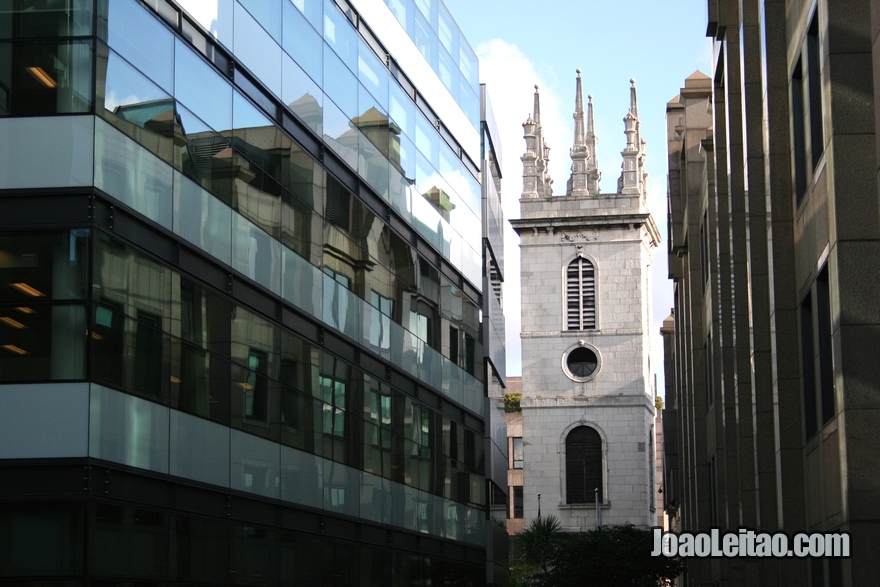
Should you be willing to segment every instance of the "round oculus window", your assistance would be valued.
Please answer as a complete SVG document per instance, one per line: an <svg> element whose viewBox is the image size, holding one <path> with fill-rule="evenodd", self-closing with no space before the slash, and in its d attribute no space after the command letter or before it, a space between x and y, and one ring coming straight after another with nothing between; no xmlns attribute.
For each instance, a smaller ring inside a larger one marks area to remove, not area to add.
<svg viewBox="0 0 880 587"><path fill-rule="evenodd" d="M566 361L568 369L572 376L578 378L587 378L594 374L598 366L598 357L594 351L585 347L578 347L569 352Z"/></svg>

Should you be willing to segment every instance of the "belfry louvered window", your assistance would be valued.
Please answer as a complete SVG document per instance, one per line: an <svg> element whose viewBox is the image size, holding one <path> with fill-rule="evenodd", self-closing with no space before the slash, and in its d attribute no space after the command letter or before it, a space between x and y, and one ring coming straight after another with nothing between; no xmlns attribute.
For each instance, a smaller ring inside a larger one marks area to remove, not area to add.
<svg viewBox="0 0 880 587"><path fill-rule="evenodd" d="M602 441L598 431L585 425L575 428L567 435L565 443L566 485L566 503L570 504L579 503L594 503L596 498L596 489L598 489L598 501L603 502L603 490Z"/></svg>
<svg viewBox="0 0 880 587"><path fill-rule="evenodd" d="M566 273L566 303L567 309L566 330L587 330L596 328L595 279L595 268L589 260L579 256L569 264Z"/></svg>

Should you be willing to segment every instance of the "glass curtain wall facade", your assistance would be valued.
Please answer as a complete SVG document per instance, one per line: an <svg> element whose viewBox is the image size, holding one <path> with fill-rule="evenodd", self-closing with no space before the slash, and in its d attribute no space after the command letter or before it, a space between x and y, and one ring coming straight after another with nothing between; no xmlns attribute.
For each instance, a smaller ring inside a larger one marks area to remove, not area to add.
<svg viewBox="0 0 880 587"><path fill-rule="evenodd" d="M341 1L12 0L0 7L0 143L9 147L0 164L0 431L0 526L3 580L44 585L189 584L355 585L484 584L487 555L487 454L488 384L503 381L503 347L486 341L483 305L488 237L484 233L483 131L476 59L441 2L348 3Z"/></svg>

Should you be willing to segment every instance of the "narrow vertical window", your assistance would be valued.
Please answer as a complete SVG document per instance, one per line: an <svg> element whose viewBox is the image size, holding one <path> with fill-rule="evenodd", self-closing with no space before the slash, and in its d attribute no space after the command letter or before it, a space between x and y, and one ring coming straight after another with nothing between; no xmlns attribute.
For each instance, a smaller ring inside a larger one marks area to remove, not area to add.
<svg viewBox="0 0 880 587"><path fill-rule="evenodd" d="M821 420L823 425L832 419L836 412L835 404L832 347L832 333L830 292L827 266L818 274L816 282L817 329L819 377L818 382L820 386L819 395L821 399Z"/></svg>
<svg viewBox="0 0 880 587"><path fill-rule="evenodd" d="M713 455L709 461L709 523L710 527L715 527L719 525L717 486L717 468L715 455Z"/></svg>
<svg viewBox="0 0 880 587"><path fill-rule="evenodd" d="M578 257L569 264L566 273L567 330L587 330L596 328L595 287L595 270L593 264L588 260L582 257Z"/></svg>
<svg viewBox="0 0 880 587"><path fill-rule="evenodd" d="M248 370L247 379L244 385L245 413L246 417L264 421L267 419L268 397L267 365L268 361L267 352L251 348L248 358Z"/></svg>
<svg viewBox="0 0 880 587"><path fill-rule="evenodd" d="M524 517L524 501L523 486L512 486L514 498L513 503L513 518L520 519Z"/></svg>
<svg viewBox="0 0 880 587"><path fill-rule="evenodd" d="M791 84L791 107L792 141L795 199L798 205L803 200L807 187L806 154L806 132L804 98L804 83L803 60L799 59L794 69Z"/></svg>
<svg viewBox="0 0 880 587"><path fill-rule="evenodd" d="M156 314L138 310L135 337L134 378L134 386L137 391L152 395L159 396L162 390L162 383L167 377L162 378L163 368L163 347L162 318Z"/></svg>
<svg viewBox="0 0 880 587"><path fill-rule="evenodd" d="M714 364L713 366L714 355L712 345L712 336L710 332L706 337L704 352L704 364L706 395L706 404L707 410L713 405L714 397Z"/></svg>
<svg viewBox="0 0 880 587"><path fill-rule="evenodd" d="M815 172L824 151L824 134L822 108L821 55L818 15L814 14L808 27L804 47L792 73L791 88L792 153L793 157L794 184L796 203L800 204L806 194L811 176Z"/></svg>
<svg viewBox="0 0 880 587"><path fill-rule="evenodd" d="M523 439L520 437L512 438L512 469L523 469Z"/></svg>
<svg viewBox="0 0 880 587"><path fill-rule="evenodd" d="M807 62L807 77L808 111L810 138L811 169L815 171L824 149L824 135L822 119L821 81L818 15L814 15L807 32L806 44Z"/></svg>
<svg viewBox="0 0 880 587"><path fill-rule="evenodd" d="M834 417L836 410L834 382L833 345L829 276L827 266L818 273L813 289L805 297L800 309L803 399L804 407L805 437L809 439Z"/></svg>
<svg viewBox="0 0 880 587"><path fill-rule="evenodd" d="M586 426L579 426L571 431L566 438L565 445L566 479L566 503L593 503L596 498L597 488L599 502L603 501L603 494L602 440L598 432L593 428Z"/></svg>
<svg viewBox="0 0 880 587"><path fill-rule="evenodd" d="M707 285L708 287L709 271L709 246L708 223L707 213L704 213L700 228L701 256L701 267L703 292L705 292Z"/></svg>
<svg viewBox="0 0 880 587"><path fill-rule="evenodd" d="M801 346L803 401L805 433L807 440L817 433L817 421L815 377L815 359L813 333L812 304L811 295L807 294L800 306Z"/></svg>

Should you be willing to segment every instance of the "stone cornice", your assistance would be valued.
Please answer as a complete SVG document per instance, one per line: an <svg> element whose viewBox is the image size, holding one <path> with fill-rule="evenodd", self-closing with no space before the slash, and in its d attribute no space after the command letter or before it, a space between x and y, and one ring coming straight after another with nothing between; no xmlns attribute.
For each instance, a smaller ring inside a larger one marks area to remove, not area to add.
<svg viewBox="0 0 880 587"><path fill-rule="evenodd" d="M602 214L592 215L584 215L572 217L548 217L513 219L508 221L520 237L524 233L532 233L545 232L552 235L558 232L570 232L585 229L637 228L645 227L652 245L657 246L661 243L661 236L652 215L647 213Z"/></svg>

